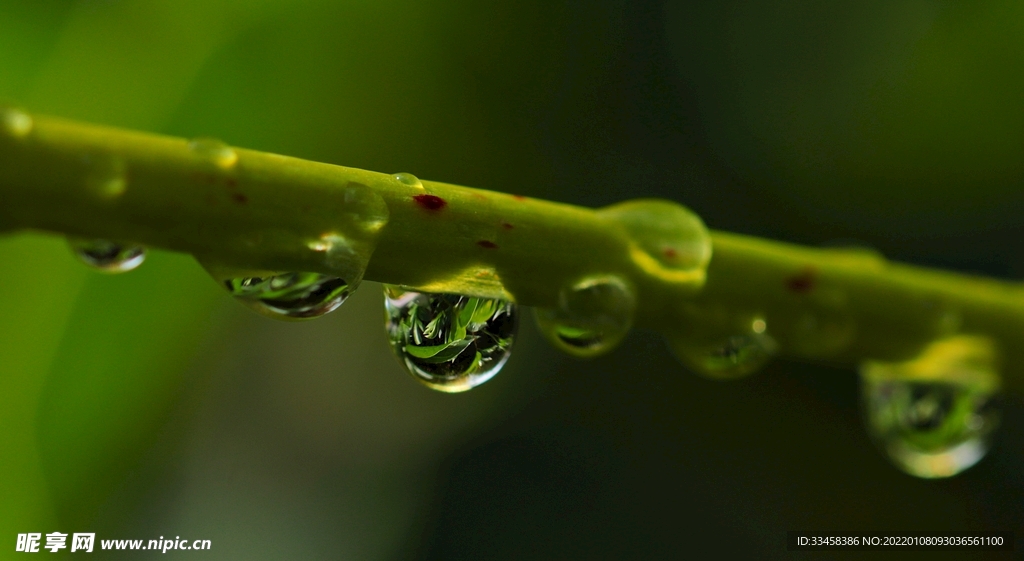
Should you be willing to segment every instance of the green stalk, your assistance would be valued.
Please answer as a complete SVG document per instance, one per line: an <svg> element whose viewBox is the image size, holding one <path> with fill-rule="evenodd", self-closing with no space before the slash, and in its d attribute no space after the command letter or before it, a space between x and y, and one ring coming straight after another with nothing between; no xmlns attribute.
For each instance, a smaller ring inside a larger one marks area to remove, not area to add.
<svg viewBox="0 0 1024 561"><path fill-rule="evenodd" d="M352 274L353 258L331 258L332 243L342 239L360 266L366 265L366 279L432 291L509 298L528 306L555 307L562 287L590 274L618 275L635 290L637 304L634 324L682 340L728 331L738 318L763 318L782 355L850 364L867 359L898 360L912 357L931 341L956 333L975 333L991 338L1000 349L1008 388L1024 389L1018 368L1024 361L1024 292L1022 285L893 263L863 250L809 248L722 232L712 232L712 258L705 274L656 271L639 256L632 232L607 212L430 181L418 185L384 174L218 145L35 116L27 123L17 112L5 111L0 138L0 230L33 229L80 237L119 240L193 254L204 262L253 271L306 271L337 275Z"/></svg>

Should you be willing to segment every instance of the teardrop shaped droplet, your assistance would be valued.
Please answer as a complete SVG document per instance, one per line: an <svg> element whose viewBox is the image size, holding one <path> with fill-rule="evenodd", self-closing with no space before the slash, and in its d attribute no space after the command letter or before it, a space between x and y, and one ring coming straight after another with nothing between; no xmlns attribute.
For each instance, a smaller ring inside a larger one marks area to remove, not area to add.
<svg viewBox="0 0 1024 561"><path fill-rule="evenodd" d="M584 279L560 291L558 307L553 309L535 309L535 319L540 330L550 342L563 351L581 357L592 357L611 351L625 337L631 327L635 303L633 292L616 276L597 276Z"/></svg>
<svg viewBox="0 0 1024 561"><path fill-rule="evenodd" d="M100 239L68 238L68 242L74 254L84 263L97 270L110 273L120 273L132 270L141 265L145 259L145 248L139 245L123 243Z"/></svg>
<svg viewBox="0 0 1024 561"><path fill-rule="evenodd" d="M677 358L693 371L710 378L727 380L740 378L754 373L767 363L776 353L778 346L774 339L766 332L767 324L762 317L756 316L742 322L742 329L737 329L733 334L718 336L680 336L670 339L671 347Z"/></svg>
<svg viewBox="0 0 1024 561"><path fill-rule="evenodd" d="M190 141L188 145L190 150L200 158L213 164L217 167L226 170L231 169L238 161L238 155L236 151L221 140L213 138L201 137Z"/></svg>
<svg viewBox="0 0 1024 561"><path fill-rule="evenodd" d="M414 378L432 389L450 393L466 391L491 379L503 366L507 360L517 331L518 311L515 304L504 300L472 297L454 294L437 294L416 292L385 284L384 289L387 333L393 349L399 360Z"/></svg>
<svg viewBox="0 0 1024 561"><path fill-rule="evenodd" d="M392 177L401 183L407 186L416 188L423 189L423 185L421 181L415 176L413 174L401 172L392 175Z"/></svg>
<svg viewBox="0 0 1024 561"><path fill-rule="evenodd" d="M14 138L23 138L30 134L34 126L34 122L30 114L22 110L15 107L5 106L0 106L0 124L5 134Z"/></svg>
<svg viewBox="0 0 1024 561"><path fill-rule="evenodd" d="M337 277L309 272L291 272L293 273L270 274L263 276L247 276L218 279L235 298L260 313L276 319L299 320L316 318L335 310L342 305L348 297L358 286L358 281L351 283Z"/></svg>
<svg viewBox="0 0 1024 561"><path fill-rule="evenodd" d="M976 464L988 451L991 438L1000 421L998 402L999 378L995 365L997 361L994 346L989 339L973 336L954 336L929 345L919 357L906 362L890 363L867 361L861 367L862 401L868 430L879 447L897 467L908 474L923 478L939 478L953 476Z"/></svg>
<svg viewBox="0 0 1024 561"><path fill-rule="evenodd" d="M631 257L638 267L663 281L699 287L705 282L707 265L711 259L712 247L710 235L701 218L687 208L672 201L649 199L623 202L600 210L599 214L616 221L624 227L632 240Z"/></svg>

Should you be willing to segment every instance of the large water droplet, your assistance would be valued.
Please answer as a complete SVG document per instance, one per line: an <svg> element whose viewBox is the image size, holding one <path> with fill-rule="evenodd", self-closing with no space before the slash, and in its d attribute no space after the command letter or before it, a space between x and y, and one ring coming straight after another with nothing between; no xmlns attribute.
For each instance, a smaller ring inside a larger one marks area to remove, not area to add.
<svg viewBox="0 0 1024 561"><path fill-rule="evenodd" d="M189 142L189 149L195 154L204 160L213 164L217 167L225 170L233 168L238 160L238 155L236 151L221 140L212 138L200 137Z"/></svg>
<svg viewBox="0 0 1024 561"><path fill-rule="evenodd" d="M7 106L0 106L0 124L5 134L15 138L23 138L30 134L33 128L34 123L30 114L18 108Z"/></svg>
<svg viewBox="0 0 1024 561"><path fill-rule="evenodd" d="M459 392L468 390L487 381L499 371L508 359L517 329L518 313L515 304L504 300L471 297L454 294L437 294L416 292L385 284L384 289L387 332L394 352L413 377L433 389L445 392Z"/></svg>
<svg viewBox="0 0 1024 561"><path fill-rule="evenodd" d="M740 326L729 334L713 335L718 331L714 329L699 335L681 335L670 339L671 348L681 362L697 373L713 379L737 379L756 372L774 356L778 347L775 341L767 332L767 324L764 318L757 316L736 322Z"/></svg>
<svg viewBox="0 0 1024 561"><path fill-rule="evenodd" d="M100 239L68 238L68 242L75 255L83 262L93 268L104 272L119 273L130 271L141 265L145 258L145 250L142 246Z"/></svg>
<svg viewBox="0 0 1024 561"><path fill-rule="evenodd" d="M625 337L631 327L635 301L633 293L619 278L612 276L599 276L588 278L560 290L558 307L553 309L535 309L535 318L541 332L557 347L571 354L582 357L592 357L610 351Z"/></svg>
<svg viewBox="0 0 1024 561"><path fill-rule="evenodd" d="M710 235L701 218L685 207L674 202L654 199L646 199L625 202L599 210L601 215L616 221L624 227L632 240L631 256L634 262L647 273L666 281L701 286L705 279L707 266L711 258L712 248Z"/></svg>
<svg viewBox="0 0 1024 561"><path fill-rule="evenodd" d="M404 185L420 189L423 189L423 184L417 177L412 174L403 172L401 173L395 173L392 177Z"/></svg>
<svg viewBox="0 0 1024 561"><path fill-rule="evenodd" d="M214 274L236 299L263 314L276 319L297 320L316 318L337 309L357 287L359 279L351 283L337 277L309 272L291 272L293 273L270 274L263 276L244 276L223 278L223 274Z"/></svg>
<svg viewBox="0 0 1024 561"><path fill-rule="evenodd" d="M930 344L918 358L906 362L890 363L867 361L861 367L862 403L869 432L882 450L897 467L909 474L924 478L951 477L976 464L988 451L991 438L1000 421L997 397L1000 381L996 368L995 350L989 339L970 336L955 336Z"/></svg>

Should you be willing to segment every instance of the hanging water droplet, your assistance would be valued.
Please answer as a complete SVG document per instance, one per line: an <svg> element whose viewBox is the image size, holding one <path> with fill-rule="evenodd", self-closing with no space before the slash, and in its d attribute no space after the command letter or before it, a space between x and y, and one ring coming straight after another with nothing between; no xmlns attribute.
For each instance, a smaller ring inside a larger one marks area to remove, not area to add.
<svg viewBox="0 0 1024 561"><path fill-rule="evenodd" d="M391 176L401 183L407 186L416 188L423 189L423 184L417 177L412 174L403 172L401 173L397 173Z"/></svg>
<svg viewBox="0 0 1024 561"><path fill-rule="evenodd" d="M127 174L124 162L119 157L109 155L95 155L84 158L90 167L85 179L85 185L88 190L98 197L104 199L113 199L123 195L127 188Z"/></svg>
<svg viewBox="0 0 1024 561"><path fill-rule="evenodd" d="M756 372L773 357L779 346L767 332L767 324L764 318L757 316L739 322L741 326L731 334L716 336L706 332L699 335L680 335L670 339L671 347L677 358L693 371L710 378L719 379L737 379ZM719 331L712 328L711 333Z"/></svg>
<svg viewBox="0 0 1024 561"><path fill-rule="evenodd" d="M213 274L236 299L263 314L276 319L297 320L316 318L337 309L357 287L360 279L350 282L338 277L309 272L295 272L260 276L242 276L223 278L224 273Z"/></svg>
<svg viewBox="0 0 1024 561"><path fill-rule="evenodd" d="M862 399L866 424L874 440L896 466L907 473L921 478L937 478L953 476L976 464L988 451L991 438L1000 421L997 397L1000 380L995 368L996 358L992 342L984 337L956 336L933 343L917 358L906 362L890 363L867 361L861 367Z"/></svg>
<svg viewBox="0 0 1024 561"><path fill-rule="evenodd" d="M188 145L190 150L199 157L213 164L217 167L225 170L233 168L238 160L238 155L236 151L228 145L219 139L202 137L191 140Z"/></svg>
<svg viewBox="0 0 1024 561"><path fill-rule="evenodd" d="M465 391L484 383L495 375L508 359L517 329L518 313L515 304L504 300L472 297L454 294L438 294L409 291L395 286L385 285L384 290L387 332L394 352L405 367L417 380L435 390L451 393Z"/></svg>
<svg viewBox="0 0 1024 561"><path fill-rule="evenodd" d="M30 134L33 128L34 123L32 117L26 112L18 108L7 106L0 106L0 123L5 134L15 138L23 138Z"/></svg>
<svg viewBox="0 0 1024 561"><path fill-rule="evenodd" d="M626 202L602 209L598 213L616 221L624 227L632 239L631 258L644 271L665 281L691 285L698 287L703 285L712 251L711 238L702 220L686 207L670 201L647 199Z"/></svg>
<svg viewBox="0 0 1024 561"><path fill-rule="evenodd" d="M119 273L130 271L141 265L145 258L145 250L142 246L99 239L68 238L68 242L75 255L83 262L93 268L104 272Z"/></svg>
<svg viewBox="0 0 1024 561"><path fill-rule="evenodd" d="M535 318L540 331L557 347L571 354L582 357L592 357L610 351L625 337L631 327L635 301L633 293L619 278L612 276L598 276L585 279L560 290L558 307L553 309L535 309Z"/></svg>

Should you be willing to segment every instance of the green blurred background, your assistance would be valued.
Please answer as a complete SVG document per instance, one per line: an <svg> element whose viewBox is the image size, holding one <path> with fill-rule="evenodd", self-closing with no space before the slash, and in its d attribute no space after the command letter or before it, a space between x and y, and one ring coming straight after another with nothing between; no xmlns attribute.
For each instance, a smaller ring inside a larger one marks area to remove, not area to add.
<svg viewBox="0 0 1024 561"><path fill-rule="evenodd" d="M17 235L0 238L0 427L0 558L12 557L17 532L96 532L98 539L210 538L213 551L167 554L208 559L535 559L804 558L784 551L786 529L1021 531L1024 518L1024 410L1019 396L1006 396L1003 429L989 458L956 479L924 482L897 472L878 454L861 428L854 370L778 360L757 376L735 383L708 382L681 369L655 334L635 332L611 356L583 363L550 349L525 315L514 356L499 377L466 395L433 394L404 374L385 343L379 286L368 281L338 312L315 322L275 323L234 304L188 256L156 252L134 273L113 278L85 271L56 237ZM871 245L893 259L1011 278L1022 277L1024 190L1024 6L1016 2L886 1L772 3L596 0L518 2L261 0L1 0L0 5L0 95L38 112L182 136L217 136L235 145L383 172L409 171L421 177L591 206L638 197L668 197L694 208L711 227L815 245L848 239Z"/></svg>

